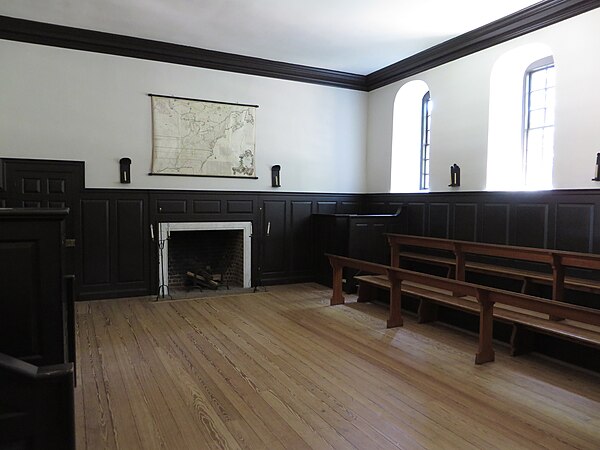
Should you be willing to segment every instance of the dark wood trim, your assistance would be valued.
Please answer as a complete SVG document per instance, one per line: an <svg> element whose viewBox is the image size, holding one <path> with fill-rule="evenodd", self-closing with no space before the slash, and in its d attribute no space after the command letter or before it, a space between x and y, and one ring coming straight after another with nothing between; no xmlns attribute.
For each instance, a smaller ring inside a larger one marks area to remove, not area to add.
<svg viewBox="0 0 600 450"><path fill-rule="evenodd" d="M157 97L178 100L194 101L199 102L209 103L234 106L247 107L259 108L259 105L253 104L248 104L228 102L204 99L192 98L182 97L167 95L148 93L148 97Z"/></svg>
<svg viewBox="0 0 600 450"><path fill-rule="evenodd" d="M356 74L215 51L158 41L8 17L0 15L0 38L4 39L136 58L240 73L364 91L370 91L446 63L600 7L600 0L546 0L454 38L365 76Z"/></svg>
<svg viewBox="0 0 600 450"><path fill-rule="evenodd" d="M449 62L556 23L594 9L600 7L600 0L545 0L476 29L434 46L426 50L367 75L367 89L370 91Z"/></svg>
<svg viewBox="0 0 600 450"><path fill-rule="evenodd" d="M188 174L178 173L159 173L149 172L148 175L151 176L165 176L188 177L196 177L219 178L226 178L247 179L256 180L258 179L257 175L252 177L244 176L212 175Z"/></svg>
<svg viewBox="0 0 600 450"><path fill-rule="evenodd" d="M32 21L4 16L0 16L0 38L17 41L87 51L144 59L239 73L359 90L366 90L366 77L361 75L258 58L215 51L181 45L102 32Z"/></svg>

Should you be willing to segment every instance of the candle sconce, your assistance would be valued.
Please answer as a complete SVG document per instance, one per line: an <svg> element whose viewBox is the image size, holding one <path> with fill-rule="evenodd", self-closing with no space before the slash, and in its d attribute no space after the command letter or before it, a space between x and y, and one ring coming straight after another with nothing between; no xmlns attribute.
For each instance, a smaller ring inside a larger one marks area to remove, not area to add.
<svg viewBox="0 0 600 450"><path fill-rule="evenodd" d="M594 181L600 181L600 153L597 153L596 159L595 172L595 177L591 180Z"/></svg>
<svg viewBox="0 0 600 450"><path fill-rule="evenodd" d="M272 169L272 187L281 187L280 172L281 166L279 165L273 165L271 171Z"/></svg>
<svg viewBox="0 0 600 450"><path fill-rule="evenodd" d="M461 178L460 167L456 164L454 164L450 167L450 171L451 183L447 186L452 187L459 187L461 183Z"/></svg>
<svg viewBox="0 0 600 450"><path fill-rule="evenodd" d="M126 184L127 184L131 183L130 168L131 163L131 159L129 158L121 158L119 162L120 164L120 182Z"/></svg>

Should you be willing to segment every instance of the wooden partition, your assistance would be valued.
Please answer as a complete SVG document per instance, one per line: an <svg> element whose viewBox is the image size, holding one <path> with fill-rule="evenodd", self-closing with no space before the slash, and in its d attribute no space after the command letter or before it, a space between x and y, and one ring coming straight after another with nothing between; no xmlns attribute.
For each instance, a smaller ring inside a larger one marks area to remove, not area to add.
<svg viewBox="0 0 600 450"><path fill-rule="evenodd" d="M22 449L27 450L70 450L75 449L74 400L73 384L74 376L72 363L46 366L36 366L0 352L0 450Z"/></svg>

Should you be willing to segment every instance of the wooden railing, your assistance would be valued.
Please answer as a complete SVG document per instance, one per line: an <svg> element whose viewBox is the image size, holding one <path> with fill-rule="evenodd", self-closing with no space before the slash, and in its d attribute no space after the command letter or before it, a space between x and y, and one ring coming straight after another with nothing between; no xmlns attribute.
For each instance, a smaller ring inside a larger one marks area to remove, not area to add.
<svg viewBox="0 0 600 450"><path fill-rule="evenodd" d="M75 449L74 401L73 367L72 363L38 367L0 352L0 449L10 449L21 448L34 450Z"/></svg>
<svg viewBox="0 0 600 450"><path fill-rule="evenodd" d="M343 268L347 267L382 275L387 275L390 285L390 300L389 321L402 326L401 304L402 282L416 283L424 290L434 288L446 290L457 296L469 296L475 298L479 306L480 325L478 350L474 361L479 364L495 360L492 342L493 328L493 310L495 302L545 314L551 317L559 317L600 327L600 310L573 305L554 300L548 300L528 295L470 283L460 280L451 279L363 261L335 255L328 255L333 271L333 292L330 305L344 304L342 289ZM439 292L431 291L432 295L439 296Z"/></svg>

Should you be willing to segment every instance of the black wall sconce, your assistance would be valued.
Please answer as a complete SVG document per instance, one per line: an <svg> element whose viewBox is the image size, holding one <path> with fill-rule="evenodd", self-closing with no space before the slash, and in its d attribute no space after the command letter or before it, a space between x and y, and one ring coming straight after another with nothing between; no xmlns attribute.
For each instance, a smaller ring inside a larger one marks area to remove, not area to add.
<svg viewBox="0 0 600 450"><path fill-rule="evenodd" d="M281 187L280 171L281 167L280 165L273 165L271 171L272 169L272 187Z"/></svg>
<svg viewBox="0 0 600 450"><path fill-rule="evenodd" d="M594 181L600 181L600 153L597 153L596 159L595 172L595 177L591 180Z"/></svg>
<svg viewBox="0 0 600 450"><path fill-rule="evenodd" d="M130 183L131 181L130 171L131 159L129 158L121 158L119 162L120 164L120 182L123 183Z"/></svg>
<svg viewBox="0 0 600 450"><path fill-rule="evenodd" d="M460 186L461 182L461 179L460 168L457 164L453 164L450 168L450 171L451 183L447 186L452 187L456 187Z"/></svg>

